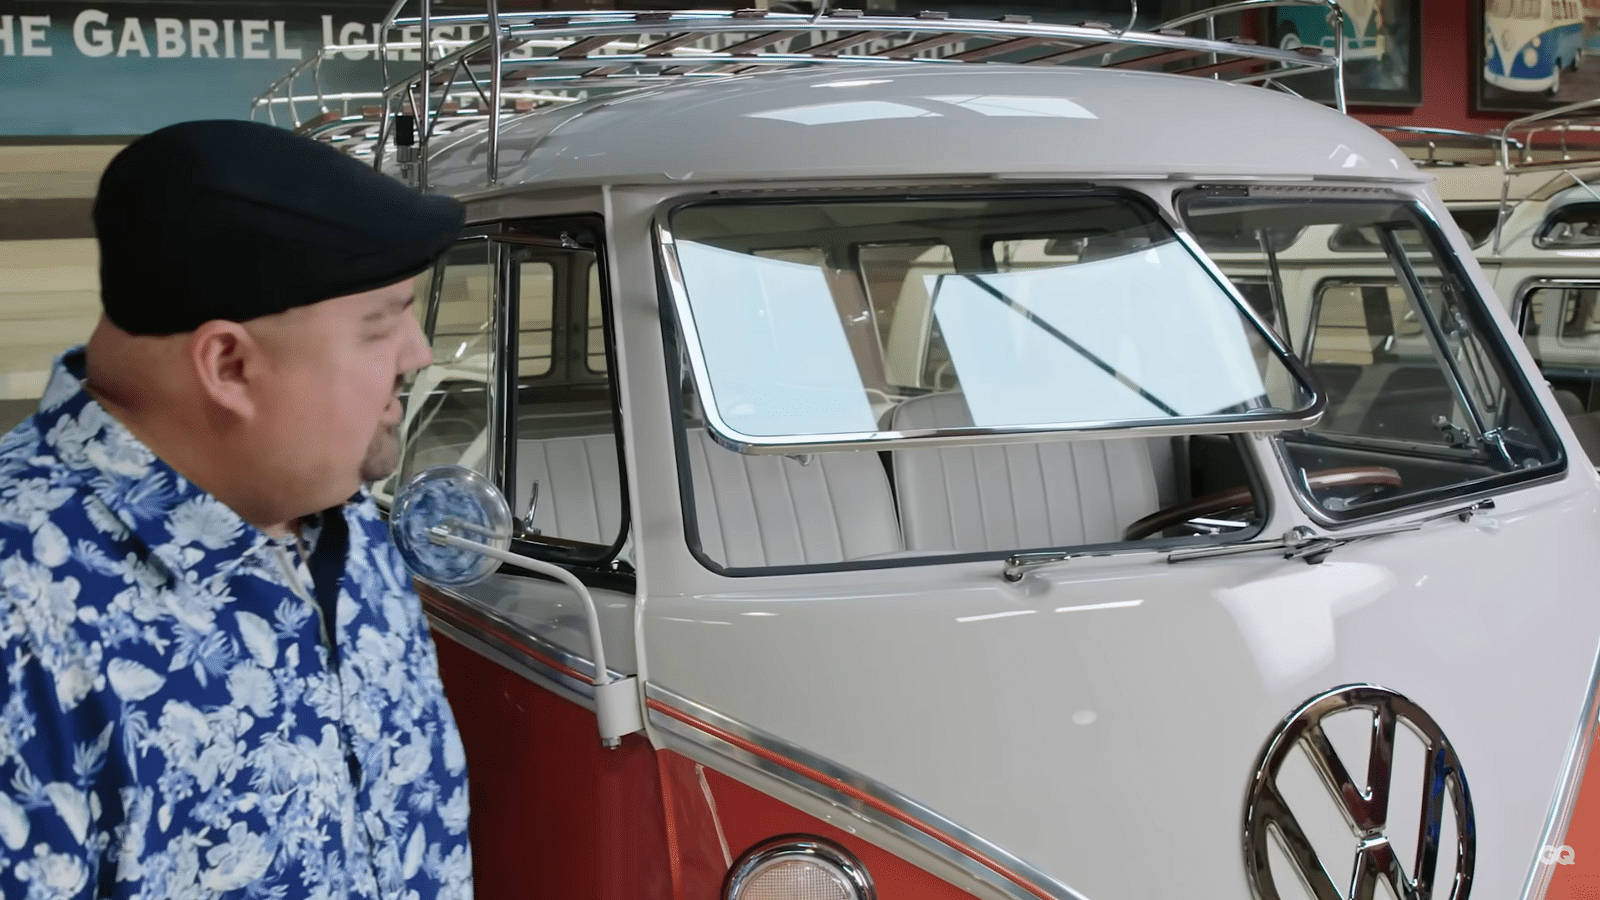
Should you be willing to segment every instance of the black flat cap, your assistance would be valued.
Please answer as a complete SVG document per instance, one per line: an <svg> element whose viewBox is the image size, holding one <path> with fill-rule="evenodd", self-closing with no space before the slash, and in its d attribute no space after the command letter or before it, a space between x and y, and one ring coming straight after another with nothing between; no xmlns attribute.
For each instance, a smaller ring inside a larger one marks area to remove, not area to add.
<svg viewBox="0 0 1600 900"><path fill-rule="evenodd" d="M107 318L126 332L147 335L185 333L214 318L241 321L392 284L422 272L460 234L464 211L454 199L419 192L326 145L268 124L236 120L179 122L142 137L116 155L101 178L93 212L99 246L102 302Z"/></svg>

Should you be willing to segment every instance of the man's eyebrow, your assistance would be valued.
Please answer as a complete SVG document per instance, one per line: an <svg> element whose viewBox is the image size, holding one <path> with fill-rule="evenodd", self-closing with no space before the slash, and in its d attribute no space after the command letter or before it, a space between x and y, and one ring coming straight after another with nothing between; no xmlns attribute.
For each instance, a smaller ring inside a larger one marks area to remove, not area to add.
<svg viewBox="0 0 1600 900"><path fill-rule="evenodd" d="M372 322L385 318L403 313L414 301L413 297L409 295L403 298L395 298L371 310L363 317L363 321Z"/></svg>

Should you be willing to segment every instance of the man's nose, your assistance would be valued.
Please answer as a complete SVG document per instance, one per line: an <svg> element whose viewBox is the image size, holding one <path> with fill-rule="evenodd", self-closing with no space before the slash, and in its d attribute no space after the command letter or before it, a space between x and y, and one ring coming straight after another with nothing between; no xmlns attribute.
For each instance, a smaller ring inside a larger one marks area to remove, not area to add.
<svg viewBox="0 0 1600 900"><path fill-rule="evenodd" d="M406 331L400 356L399 366L401 375L424 367L432 362L432 350L421 329L420 325L414 317L407 316L407 323L404 327Z"/></svg>

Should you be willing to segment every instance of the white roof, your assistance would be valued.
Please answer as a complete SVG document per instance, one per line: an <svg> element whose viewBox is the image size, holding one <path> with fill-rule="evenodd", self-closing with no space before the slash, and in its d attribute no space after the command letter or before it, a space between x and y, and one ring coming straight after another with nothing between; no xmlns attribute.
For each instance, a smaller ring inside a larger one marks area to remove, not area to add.
<svg viewBox="0 0 1600 900"><path fill-rule="evenodd" d="M1328 107L1271 90L1201 78L1082 67L955 66L932 63L893 67L839 66L720 78L614 95L508 119L501 129L500 183L655 183L958 175L1013 177L1197 175L1424 180L1404 154L1376 132ZM432 190L471 193L486 184L482 126L435 152L429 169Z"/></svg>

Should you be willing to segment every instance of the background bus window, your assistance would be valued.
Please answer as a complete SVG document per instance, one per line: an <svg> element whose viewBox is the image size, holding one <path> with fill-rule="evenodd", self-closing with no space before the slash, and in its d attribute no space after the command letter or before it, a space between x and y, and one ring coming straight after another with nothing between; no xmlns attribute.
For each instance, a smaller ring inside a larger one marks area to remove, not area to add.
<svg viewBox="0 0 1600 900"><path fill-rule="evenodd" d="M1600 283L1583 285L1548 285L1535 287L1525 295L1522 306L1521 328L1525 343L1544 377L1562 402L1567 413L1600 409Z"/></svg>

